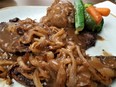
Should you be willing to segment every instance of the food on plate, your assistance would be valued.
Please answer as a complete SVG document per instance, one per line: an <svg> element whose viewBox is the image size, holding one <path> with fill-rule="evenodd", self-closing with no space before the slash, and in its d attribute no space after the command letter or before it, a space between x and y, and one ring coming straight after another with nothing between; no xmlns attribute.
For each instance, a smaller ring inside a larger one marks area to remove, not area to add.
<svg viewBox="0 0 116 87"><path fill-rule="evenodd" d="M12 79L14 79L18 82L26 86L27 87L108 87L116 76L116 57L114 56L90 56L85 53L85 50L95 45L97 37L97 32L93 32L89 30L84 26L84 29L77 34L75 34L75 20L74 22L75 14L75 9L74 7L69 1L65 0L55 0L55 1L47 10L47 15L42 18L40 22L36 22L36 21L29 18L22 20L18 18L10 19L9 22L4 22L0 23L0 78L6 79L8 85L12 84Z"/></svg>
<svg viewBox="0 0 116 87"><path fill-rule="evenodd" d="M85 20L84 11L85 10L84 7L82 0L75 0L75 29L76 27L75 33L78 34L80 30L81 32L84 28L85 23L84 25L85 21L84 23Z"/></svg>
<svg viewBox="0 0 116 87"><path fill-rule="evenodd" d="M75 33L77 34L84 29L84 26L86 30L87 29L93 32L99 33L102 29L104 22L104 20L102 16L108 16L110 13L110 9L108 8L98 8L94 6L91 4L85 4L81 1L83 0L75 0L75 5L74 3L75 9L75 29L76 27Z"/></svg>
<svg viewBox="0 0 116 87"><path fill-rule="evenodd" d="M110 13L110 9L106 8L96 8L97 11L103 16L108 16Z"/></svg>
<svg viewBox="0 0 116 87"><path fill-rule="evenodd" d="M101 20L101 23L97 24L96 23L92 17L86 12L88 11L85 11L85 19L86 17L85 24L85 28L93 32L100 33L98 32L102 31L103 26L104 22L104 19Z"/></svg>
<svg viewBox="0 0 116 87"><path fill-rule="evenodd" d="M49 7L48 7L46 16L43 17L41 22L49 26L52 26L50 25L55 26L59 28L70 27L72 27L74 24L74 17L75 11L74 7L71 2L70 2L67 0L60 0L62 1L58 0L54 0L56 1ZM60 2L62 3L59 3Z"/></svg>

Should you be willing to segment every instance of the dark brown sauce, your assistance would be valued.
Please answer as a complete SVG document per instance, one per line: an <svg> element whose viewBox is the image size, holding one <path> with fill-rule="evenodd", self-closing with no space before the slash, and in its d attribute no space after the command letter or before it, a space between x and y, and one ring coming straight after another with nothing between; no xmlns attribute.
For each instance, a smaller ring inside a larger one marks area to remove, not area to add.
<svg viewBox="0 0 116 87"><path fill-rule="evenodd" d="M67 37L68 39L72 41L76 44L83 48L84 49L86 49L85 44L82 42L85 41L80 39L82 38L83 40L83 38L82 34L77 34L79 35L75 34L75 29L73 28L67 28L66 31L68 36Z"/></svg>
<svg viewBox="0 0 116 87"><path fill-rule="evenodd" d="M78 41L77 35L74 33L75 29L73 28L67 28L66 30L69 40L73 40L76 44L78 42L77 39Z"/></svg>
<svg viewBox="0 0 116 87"><path fill-rule="evenodd" d="M112 54L104 50L103 51L103 56L114 56Z"/></svg>
<svg viewBox="0 0 116 87"><path fill-rule="evenodd" d="M97 36L96 33L94 33L87 31L83 31L78 34L79 35L75 34L75 29L73 28L67 28L66 31L68 35L68 38L73 41L83 49L87 49L93 46L95 46Z"/></svg>
<svg viewBox="0 0 116 87"><path fill-rule="evenodd" d="M16 34L10 32L6 29L7 27L2 28L4 27L0 27L0 46L4 51L6 47L7 49L8 45L9 47L12 42L13 44L13 40L14 41L20 37Z"/></svg>
<svg viewBox="0 0 116 87"><path fill-rule="evenodd" d="M102 37L103 36L98 35L97 36L97 40L102 41L106 40Z"/></svg>
<svg viewBox="0 0 116 87"><path fill-rule="evenodd" d="M0 59L11 59L9 60L13 59L11 60L16 60L16 58L17 56L12 54L12 53L7 52L8 45L9 46L11 46L9 45L15 41L15 40L19 38L17 35L12 33L7 30L8 26L6 23L0 23Z"/></svg>

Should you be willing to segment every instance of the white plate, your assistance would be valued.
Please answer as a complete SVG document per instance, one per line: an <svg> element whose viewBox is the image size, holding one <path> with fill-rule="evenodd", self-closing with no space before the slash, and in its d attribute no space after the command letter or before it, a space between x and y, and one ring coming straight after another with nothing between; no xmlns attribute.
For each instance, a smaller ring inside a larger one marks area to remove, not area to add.
<svg viewBox="0 0 116 87"><path fill-rule="evenodd" d="M115 40L116 38L116 5L108 1L107 1L100 3L95 6L100 7L107 7L111 9L111 13L108 17L104 17L105 22L104 24L103 31L99 34L106 40L102 41L97 41L96 46L91 48L88 51L87 49L87 54L92 55L102 55L102 51L103 49L108 52L111 53L111 54L116 56L116 40ZM4 22L2 21L6 22L10 19L17 17L19 17L21 19L29 18L36 19L37 21L41 20L39 19L46 14L46 11L47 7L43 6L20 6L16 7L11 7L0 9L0 22ZM10 87L6 85L5 86L5 81L0 81L0 87ZM15 82L13 86L11 87L25 87L23 86L22 86L19 84ZM110 86L112 87L116 87L116 81L114 81L114 83ZM115 16L113 16L114 14Z"/></svg>

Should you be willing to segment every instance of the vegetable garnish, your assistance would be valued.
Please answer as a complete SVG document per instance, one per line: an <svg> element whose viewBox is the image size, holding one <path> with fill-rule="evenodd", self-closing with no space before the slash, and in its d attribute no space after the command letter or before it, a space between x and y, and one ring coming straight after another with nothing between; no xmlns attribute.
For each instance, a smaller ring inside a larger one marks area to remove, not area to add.
<svg viewBox="0 0 116 87"><path fill-rule="evenodd" d="M81 31L85 29L86 29L93 32L98 33L101 31L104 23L104 20L102 16L108 16L110 13L110 9L108 8L98 8L94 6L92 6L94 5L90 3L84 4L83 4L82 0L75 0L75 4L74 4L76 12L75 13L75 29L76 27L75 33L77 34Z"/></svg>
<svg viewBox="0 0 116 87"><path fill-rule="evenodd" d="M87 8L89 8L87 7L94 5L91 3L88 3L84 4L84 7Z"/></svg>
<svg viewBox="0 0 116 87"><path fill-rule="evenodd" d="M76 30L75 33L78 34L80 30L81 32L84 28L84 6L82 0L75 0L74 4L76 12L75 13L75 26Z"/></svg>
<svg viewBox="0 0 116 87"><path fill-rule="evenodd" d="M86 8L87 12L92 16L96 23L96 24L100 24L102 20L102 15L98 12L94 6L88 6L90 7Z"/></svg>
<svg viewBox="0 0 116 87"><path fill-rule="evenodd" d="M103 16L108 16L110 13L110 9L108 8L96 8L97 11Z"/></svg>
<svg viewBox="0 0 116 87"><path fill-rule="evenodd" d="M85 10L85 29L93 32L98 33L102 30L104 22L104 20L103 18L100 24L96 24L96 23L89 13Z"/></svg>

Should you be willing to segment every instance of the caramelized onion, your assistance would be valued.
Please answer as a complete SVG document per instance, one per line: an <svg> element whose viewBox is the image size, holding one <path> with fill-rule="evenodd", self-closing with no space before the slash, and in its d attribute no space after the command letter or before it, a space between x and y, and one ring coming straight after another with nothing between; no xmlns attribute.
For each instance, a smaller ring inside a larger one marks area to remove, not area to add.
<svg viewBox="0 0 116 87"><path fill-rule="evenodd" d="M33 75L33 80L36 87L43 87L43 86L40 81L39 74L38 76L38 71L36 69Z"/></svg>
<svg viewBox="0 0 116 87"><path fill-rule="evenodd" d="M61 63L57 74L56 81L54 84L55 87L65 87L66 77L65 65L62 63Z"/></svg>
<svg viewBox="0 0 116 87"><path fill-rule="evenodd" d="M27 70L31 70L31 68L30 68L26 65L21 57L18 57L17 60L17 62L22 69Z"/></svg>
<svg viewBox="0 0 116 87"><path fill-rule="evenodd" d="M12 65L16 62L13 61L7 60L0 60L0 65L4 66L7 65Z"/></svg>

